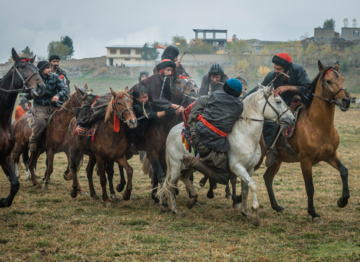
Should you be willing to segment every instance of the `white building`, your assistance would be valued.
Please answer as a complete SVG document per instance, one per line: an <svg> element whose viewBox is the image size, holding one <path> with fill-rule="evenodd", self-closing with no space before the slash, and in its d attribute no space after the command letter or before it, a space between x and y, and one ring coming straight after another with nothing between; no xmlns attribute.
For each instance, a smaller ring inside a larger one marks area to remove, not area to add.
<svg viewBox="0 0 360 262"><path fill-rule="evenodd" d="M137 45L116 45L112 46L105 47L107 48L106 63L109 66L125 66L129 67L136 66L152 66L152 68L155 64L155 61L146 61L141 58L141 53L143 46Z"/></svg>

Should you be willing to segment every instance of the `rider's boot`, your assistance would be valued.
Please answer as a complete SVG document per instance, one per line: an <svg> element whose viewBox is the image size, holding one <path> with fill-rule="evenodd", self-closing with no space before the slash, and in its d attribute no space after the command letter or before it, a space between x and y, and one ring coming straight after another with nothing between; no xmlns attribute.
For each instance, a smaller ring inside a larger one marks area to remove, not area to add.
<svg viewBox="0 0 360 262"><path fill-rule="evenodd" d="M266 167L270 167L276 163L277 163L278 157L277 158L277 153L275 149L269 149L266 154L266 159L265 163Z"/></svg>
<svg viewBox="0 0 360 262"><path fill-rule="evenodd" d="M190 169L194 169L209 177L210 179L214 179L216 181L217 176L216 173L203 162L197 158L189 154L185 155L184 154L182 161L182 168L181 172L183 173Z"/></svg>

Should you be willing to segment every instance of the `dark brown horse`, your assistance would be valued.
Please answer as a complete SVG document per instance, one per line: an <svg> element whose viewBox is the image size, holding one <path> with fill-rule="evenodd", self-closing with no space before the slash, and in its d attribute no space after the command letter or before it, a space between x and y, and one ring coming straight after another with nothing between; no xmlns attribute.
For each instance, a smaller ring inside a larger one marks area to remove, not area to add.
<svg viewBox="0 0 360 262"><path fill-rule="evenodd" d="M339 66L337 63L334 68L330 67L325 68L320 61L318 63L319 73L313 81L311 85L313 96L312 100L300 113L297 120L294 134L288 141L295 154L291 154L281 143L278 147L278 163L268 168L263 176L265 181L272 207L277 211L282 211L283 207L279 206L275 198L272 186L273 179L280 168L282 162L300 162L308 198L308 213L311 215L314 222L322 222L320 216L316 213L313 202L314 192L314 188L312 176L312 166L321 161L325 161L338 170L339 170L343 184L342 195L337 202L338 206L342 208L346 206L350 195L348 185L348 170L341 162L338 157L337 150L339 143L339 136L334 126L335 105L338 105L342 111L346 111L350 105L350 96L346 91L344 87L344 79L339 72Z"/></svg>
<svg viewBox="0 0 360 262"><path fill-rule="evenodd" d="M136 116L134 114L132 106L132 101L127 87L124 91L118 91L116 94L111 88L111 92L113 97L109 103L106 110L105 121L97 124L96 132L94 136L94 141L90 142L83 138L74 134L76 126L76 119L74 118L69 125L70 139L70 158L71 160L70 169L73 175L73 188L71 195L74 199L77 195L77 190L78 186L77 173L79 166L84 154L95 157L102 188L102 196L107 206L111 203L106 190L105 164L109 162L116 162L127 170L128 181L127 186L123 196L124 200L129 200L132 188L132 176L133 170L126 160L127 140L125 133L125 123L131 128L135 128L137 124ZM88 173L90 191L92 197L96 198L96 194L92 180L92 169L90 177Z"/></svg>
<svg viewBox="0 0 360 262"><path fill-rule="evenodd" d="M47 156L46 161L47 166L45 179L44 184L44 189L47 189L48 185L49 179L53 171L53 166L54 156L56 153L65 152L67 156L69 162L70 162L69 149L69 140L70 138L67 134L69 124L74 115L73 109L76 107L80 107L82 103L82 96L80 92L75 85L75 92L71 94L69 99L63 104L59 110L54 113L52 118L45 131L42 136L43 136L42 142L38 148L37 152L32 152L28 164L31 175L31 179L34 186L39 186L39 185L35 176L35 164L38 158L43 151L45 151ZM85 84L85 90L87 87ZM81 188L78 189L81 191Z"/></svg>
<svg viewBox="0 0 360 262"><path fill-rule="evenodd" d="M14 133L12 128L11 121L13 110L17 96L17 93L22 92L29 92L34 96L40 96L44 94L45 90L45 85L40 76L37 69L33 64L35 57L31 58L20 58L14 49L12 49L12 57L15 62L7 74L5 75L0 84L0 164L4 171L10 182L10 194L5 198L0 198L0 207L7 207L11 206L13 200L19 189L20 185L14 171L14 169L11 157L11 152L15 143Z"/></svg>

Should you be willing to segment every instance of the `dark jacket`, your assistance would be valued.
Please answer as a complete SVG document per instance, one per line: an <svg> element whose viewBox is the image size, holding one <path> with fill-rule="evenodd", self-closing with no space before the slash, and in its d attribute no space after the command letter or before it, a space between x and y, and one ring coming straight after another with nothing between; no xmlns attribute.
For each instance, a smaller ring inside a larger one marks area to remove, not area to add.
<svg viewBox="0 0 360 262"><path fill-rule="evenodd" d="M210 78L209 74L207 74L203 76L201 86L199 90L199 94L200 96L204 95L208 95L210 90L209 89L211 81ZM212 93L218 90L222 90L223 88L224 83L228 80L228 76L225 74L224 74L221 79L220 82L222 82L215 85L212 85L211 92Z"/></svg>
<svg viewBox="0 0 360 262"><path fill-rule="evenodd" d="M133 106L134 112L138 120L137 128L128 131L133 133L134 135L142 137L145 135L148 128L152 119L157 119L157 113L153 111L152 110L149 104L150 103L145 103L144 107L143 108L143 104L134 99L133 104ZM144 109L145 109L147 116L147 118L144 114Z"/></svg>
<svg viewBox="0 0 360 262"><path fill-rule="evenodd" d="M189 77L189 75L186 71L182 65L181 63L178 67L176 67L175 71L176 77L181 76L179 75L184 75L188 77ZM154 75L159 74L158 69L157 71L157 67L156 65L153 69L153 73Z"/></svg>
<svg viewBox="0 0 360 262"><path fill-rule="evenodd" d="M46 89L44 95L40 97L32 97L30 93L25 96L28 100L34 99L34 106L50 106L52 98L57 95L59 98L59 100L63 99L64 95L65 97L68 91L61 80L57 74L51 72L50 76L46 77L45 77L41 74L42 79L46 85Z"/></svg>
<svg viewBox="0 0 360 262"><path fill-rule="evenodd" d="M287 85L296 86L296 87L300 93L302 100L308 99L311 95L311 91L309 87L311 82L304 68L297 64L292 63L292 65L289 70L288 74L290 78L281 77L274 81L274 88L276 89L277 87ZM280 95L286 104L289 106L295 94L294 92L289 92L289 91ZM265 78L262 83L262 85L266 86L270 84L275 77L275 72L271 70Z"/></svg>
<svg viewBox="0 0 360 262"><path fill-rule="evenodd" d="M151 104L153 107L154 111L159 111L167 109L173 104L170 100L170 79L168 78L164 86L164 91L163 89L162 97L160 98L163 82L163 78L158 74L149 77L143 80L140 84L144 86L148 91Z"/></svg>
<svg viewBox="0 0 360 262"><path fill-rule="evenodd" d="M202 115L204 119L217 128L224 132L228 134L232 131L233 126L241 114L243 110L243 105L239 99L226 93L222 90L218 90L211 94L211 95ZM196 125L196 133L200 141L209 148L217 152L227 152L231 149L228 141L226 137L222 137L211 130L200 121Z"/></svg>

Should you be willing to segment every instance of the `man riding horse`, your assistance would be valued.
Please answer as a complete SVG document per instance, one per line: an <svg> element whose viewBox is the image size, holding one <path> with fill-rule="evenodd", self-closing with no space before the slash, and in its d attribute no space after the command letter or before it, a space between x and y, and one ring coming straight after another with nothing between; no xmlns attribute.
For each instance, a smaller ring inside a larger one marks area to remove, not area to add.
<svg viewBox="0 0 360 262"><path fill-rule="evenodd" d="M184 76L189 77L189 75L184 68L181 63L182 62L178 60L179 51L178 48L177 48L173 46L168 46L164 51L161 57L161 60L168 59L174 62L176 66L175 69L175 73L176 77L179 76ZM159 70L156 65L153 70L153 74L155 75L159 73Z"/></svg>
<svg viewBox="0 0 360 262"><path fill-rule="evenodd" d="M67 77L65 70L61 69L59 65L60 59L61 58L57 55L52 55L49 57L49 61L51 64L53 74L54 73L58 75L63 82L68 91L68 95L70 95L70 81ZM67 97L65 100L66 100L69 98Z"/></svg>
<svg viewBox="0 0 360 262"><path fill-rule="evenodd" d="M210 68L208 73L203 76L201 86L199 91L199 95L211 95L211 93L216 91L218 90L222 90L222 88L224 84L228 79L228 77L224 72L223 68L218 64L213 64Z"/></svg>
<svg viewBox="0 0 360 262"><path fill-rule="evenodd" d="M51 72L51 64L46 61L40 61L37 66L42 79L46 86L46 89L44 95L40 97L33 97L29 94L25 95L28 100L34 99L34 122L32 125L32 132L31 136L29 140L30 144L30 152L34 152L37 151L37 145L39 141L40 137L42 133L45 129L47 122L52 113L52 109L53 103L57 102L65 96L67 95L67 90L63 83L57 74Z"/></svg>

